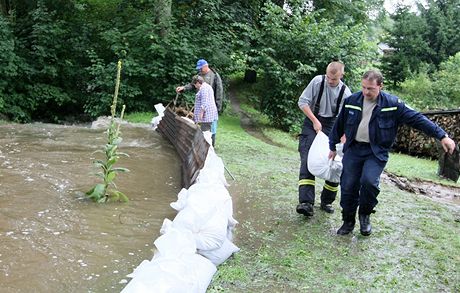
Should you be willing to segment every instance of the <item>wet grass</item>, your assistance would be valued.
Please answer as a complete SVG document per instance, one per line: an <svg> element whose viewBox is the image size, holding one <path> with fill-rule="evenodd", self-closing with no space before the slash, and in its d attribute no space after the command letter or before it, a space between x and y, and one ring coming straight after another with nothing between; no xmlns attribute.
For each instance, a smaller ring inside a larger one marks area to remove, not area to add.
<svg viewBox="0 0 460 293"><path fill-rule="evenodd" d="M228 111L219 121L216 150L237 180L226 177L231 185L229 189L234 201L234 216L240 222L236 229L234 242L242 249L219 267L207 292L460 292L460 207L452 205L439 203L425 197L405 192L383 183L376 214L372 215L373 235L366 237L359 235L359 227L349 236L337 236L336 231L341 225L340 212L331 215L323 213L316 206L314 218L308 219L296 213L298 169L299 159L296 140L288 135L269 128L264 129L271 139L287 146L282 148L269 145L245 133L236 115ZM396 170L402 175L411 178L436 176L436 164L432 161L427 163L417 159L412 160L402 155L392 153L393 164L389 164L387 169ZM317 198L321 189L321 181L317 180ZM338 202L333 205L339 211Z"/></svg>
<svg viewBox="0 0 460 293"><path fill-rule="evenodd" d="M298 153L290 147L282 148L269 145L247 135L239 126L239 121L235 116L227 115L220 119L216 150L236 178L229 190L234 196L236 219L240 221L235 233L235 242L242 250L219 267L208 292L413 292L458 292L460 288L460 277L458 273L460 266L460 212L457 206L441 204L424 197L404 192L394 187L383 185L376 214L372 216L373 234L369 237L361 236L357 230L350 236L340 237L335 234L341 224L340 213L326 214L315 208L315 217L308 219L295 213L297 199ZM317 195L320 189L321 182L317 182ZM333 204L338 211L338 202Z"/></svg>

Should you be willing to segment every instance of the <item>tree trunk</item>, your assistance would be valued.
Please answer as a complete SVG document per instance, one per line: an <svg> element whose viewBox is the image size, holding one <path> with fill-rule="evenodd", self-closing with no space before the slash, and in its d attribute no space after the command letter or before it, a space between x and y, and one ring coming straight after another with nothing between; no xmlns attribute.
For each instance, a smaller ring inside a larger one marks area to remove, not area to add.
<svg viewBox="0 0 460 293"><path fill-rule="evenodd" d="M164 37L168 34L168 30L170 25L171 15L171 10L172 0L156 0L154 1L155 5L155 21L160 27L160 34L163 38Z"/></svg>
<svg viewBox="0 0 460 293"><path fill-rule="evenodd" d="M0 13L5 16L8 16L10 12L11 8L11 4L9 0L0 0Z"/></svg>

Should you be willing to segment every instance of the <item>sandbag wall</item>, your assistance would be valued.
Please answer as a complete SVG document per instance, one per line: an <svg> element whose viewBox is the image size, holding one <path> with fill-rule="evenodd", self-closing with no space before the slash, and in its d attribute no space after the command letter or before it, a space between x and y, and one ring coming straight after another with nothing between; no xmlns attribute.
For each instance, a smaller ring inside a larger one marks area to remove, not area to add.
<svg viewBox="0 0 460 293"><path fill-rule="evenodd" d="M411 155L429 157L437 160L439 156L439 148L440 146L437 140L426 135L422 132L404 125L399 129L396 142L393 147L394 150L400 152ZM449 135L452 138L458 143L460 139L460 110L452 110L448 111L437 111L422 113L428 118L444 129Z"/></svg>
<svg viewBox="0 0 460 293"><path fill-rule="evenodd" d="M227 189L228 185L225 178L223 161L218 157L209 143L210 137L206 136L188 119L176 116L172 111L165 111L164 116L158 126L159 131L164 133L176 148L187 168L183 168L183 173L190 177L183 179L184 186L177 196L177 200L169 205L178 212L173 220L165 219L160 231L161 236L154 241L156 250L152 259L142 261L138 267L127 277L133 278L121 292L126 293L155 292L155 293L178 292L205 293L219 265L240 249L232 243L232 235L237 222L233 217L233 209L232 200Z"/></svg>

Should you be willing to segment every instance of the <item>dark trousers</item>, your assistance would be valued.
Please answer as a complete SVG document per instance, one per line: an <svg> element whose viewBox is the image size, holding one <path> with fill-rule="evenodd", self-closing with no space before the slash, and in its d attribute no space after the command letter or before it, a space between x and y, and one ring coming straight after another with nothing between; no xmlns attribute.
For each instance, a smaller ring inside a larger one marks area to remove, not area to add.
<svg viewBox="0 0 460 293"><path fill-rule="evenodd" d="M310 173L307 166L308 164L308 154L312 144L316 136L316 133L310 120L306 118L303 125L302 133L299 137L299 147L298 149L301 161L299 175L299 203L309 203L314 204L315 198L315 176ZM321 204L330 204L335 200L338 189L338 183L326 181L321 194ZM334 118L328 118L318 117L318 118L322 125L322 131L328 136L334 123Z"/></svg>
<svg viewBox="0 0 460 293"><path fill-rule="evenodd" d="M200 129L204 132L205 131L211 131L211 126L212 122L200 122L199 125L200 125Z"/></svg>
<svg viewBox="0 0 460 293"><path fill-rule="evenodd" d="M377 197L380 191L379 184L380 176L384 169L386 162L378 159L373 153L370 144L366 144L353 142L344 154L342 161L343 165L343 169L341 177L341 199L340 204L343 210L343 214L355 214L359 205L359 214L368 215L372 213L374 208L378 202Z"/></svg>

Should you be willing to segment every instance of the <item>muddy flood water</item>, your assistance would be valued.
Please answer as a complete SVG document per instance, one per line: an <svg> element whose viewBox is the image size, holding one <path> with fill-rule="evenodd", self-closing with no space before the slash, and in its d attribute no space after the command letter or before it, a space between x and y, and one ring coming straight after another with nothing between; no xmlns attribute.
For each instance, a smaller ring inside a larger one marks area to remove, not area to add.
<svg viewBox="0 0 460 293"><path fill-rule="evenodd" d="M152 259L154 246L153 242L159 235L159 231L164 218L173 219L176 213L169 205L176 197L180 187L180 161L173 147L151 128L126 125L121 126L123 140L120 151L130 154L129 158L121 157L116 166L129 168L131 172L119 174L115 181L119 189L131 199L128 203L97 204L84 199L84 193L101 180L93 176L96 170L92 164L93 159L103 159L102 154L92 152L103 148L106 142L105 128L93 129L86 127L40 124L18 125L0 125L0 292L119 292L129 280L126 276L145 259Z"/></svg>

